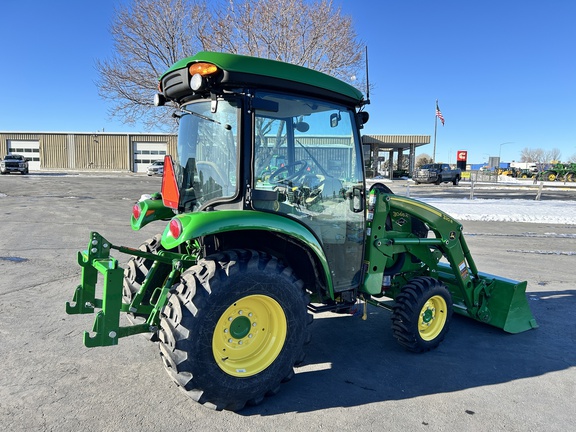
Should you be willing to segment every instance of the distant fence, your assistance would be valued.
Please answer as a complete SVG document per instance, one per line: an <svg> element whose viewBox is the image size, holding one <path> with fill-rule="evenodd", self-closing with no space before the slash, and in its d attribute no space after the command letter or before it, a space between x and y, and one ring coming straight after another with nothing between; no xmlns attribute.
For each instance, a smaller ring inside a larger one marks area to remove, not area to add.
<svg viewBox="0 0 576 432"><path fill-rule="evenodd" d="M462 173L462 181L483 182L494 182L494 183L498 182L498 176L495 171L466 171Z"/></svg>

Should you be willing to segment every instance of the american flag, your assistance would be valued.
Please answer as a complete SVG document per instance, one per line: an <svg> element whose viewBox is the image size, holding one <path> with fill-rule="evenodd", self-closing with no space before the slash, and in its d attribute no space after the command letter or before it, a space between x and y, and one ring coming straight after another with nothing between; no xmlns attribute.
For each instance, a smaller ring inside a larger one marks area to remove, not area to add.
<svg viewBox="0 0 576 432"><path fill-rule="evenodd" d="M436 101L436 118L437 116L440 120L443 126L444 126L445 121L443 116L440 110L438 105L438 101Z"/></svg>

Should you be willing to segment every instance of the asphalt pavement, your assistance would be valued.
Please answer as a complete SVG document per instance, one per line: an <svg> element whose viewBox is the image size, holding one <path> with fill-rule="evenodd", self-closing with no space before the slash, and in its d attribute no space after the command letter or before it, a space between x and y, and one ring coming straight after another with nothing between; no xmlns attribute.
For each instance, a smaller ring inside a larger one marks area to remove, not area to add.
<svg viewBox="0 0 576 432"><path fill-rule="evenodd" d="M213 411L190 400L175 386L165 372L156 345L140 335L121 339L118 346L88 349L82 345L82 332L92 328L93 315L66 315L65 308L81 278L76 253L87 246L89 232L95 229L116 245L136 246L164 228L162 223L152 224L137 232L130 229L129 218L132 206L141 194L159 191L161 179L133 174L82 174L48 173L24 176L10 175L0 179L0 425L9 431L154 431L227 430L258 431L351 430L376 431L565 431L574 427L573 410L576 393L576 294L574 270L576 266L576 226L547 224L466 222L463 230L479 270L528 282L528 301L540 328L515 335L456 315L445 341L435 351L417 355L404 350L392 338L390 312L370 307L367 321L355 316L326 313L315 316L306 361L276 395L238 413ZM122 265L129 256L116 254Z"/></svg>

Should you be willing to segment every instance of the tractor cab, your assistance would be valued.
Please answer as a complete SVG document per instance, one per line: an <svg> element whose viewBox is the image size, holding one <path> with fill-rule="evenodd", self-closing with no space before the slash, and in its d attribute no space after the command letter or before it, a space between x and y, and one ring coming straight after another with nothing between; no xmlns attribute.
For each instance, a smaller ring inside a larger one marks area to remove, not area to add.
<svg viewBox="0 0 576 432"><path fill-rule="evenodd" d="M319 88L304 88L295 81L292 87L288 80L280 87L271 79L259 80L257 75L278 62L261 59L259 67L253 68L254 59L241 71L232 72L226 60L243 58L226 54L200 53L186 65L165 74L161 81L162 94L176 102L179 125L177 155L173 158L167 157L163 186L164 204L180 213L212 211L232 209L264 212L291 219L312 232L326 254L333 281L325 281L336 291L348 290L360 284L360 265L362 261L364 220L364 186L359 125L362 117L356 112L362 98L343 83L338 84L357 97L325 98ZM260 227L252 238L264 244L271 239L266 227ZM187 93L173 84L178 80L189 85Z"/></svg>

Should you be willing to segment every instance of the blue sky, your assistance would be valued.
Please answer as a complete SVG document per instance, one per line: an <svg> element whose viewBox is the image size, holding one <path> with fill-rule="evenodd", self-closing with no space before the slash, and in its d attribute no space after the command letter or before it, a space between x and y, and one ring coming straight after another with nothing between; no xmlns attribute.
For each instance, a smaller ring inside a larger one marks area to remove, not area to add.
<svg viewBox="0 0 576 432"><path fill-rule="evenodd" d="M576 0L535 1L531 0L393 0L350 1L334 0L353 20L360 39L368 45L370 62L371 104L367 108L372 117L363 132L367 134L434 134L435 106L436 98L446 121L445 126L438 124L436 160L455 163L457 150L468 150L468 162L479 163L500 154L503 161L519 160L522 148L560 148L563 161L576 154ZM57 0L51 2L6 0L3 4L0 31L0 80L3 84L0 112L0 131L146 132L142 127L123 124L120 119L111 119L108 113L109 105L97 95L95 60L110 58L113 48L109 30L118 0L81 1ZM433 154L431 144L418 149L418 153Z"/></svg>

